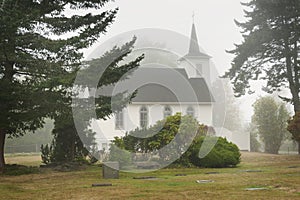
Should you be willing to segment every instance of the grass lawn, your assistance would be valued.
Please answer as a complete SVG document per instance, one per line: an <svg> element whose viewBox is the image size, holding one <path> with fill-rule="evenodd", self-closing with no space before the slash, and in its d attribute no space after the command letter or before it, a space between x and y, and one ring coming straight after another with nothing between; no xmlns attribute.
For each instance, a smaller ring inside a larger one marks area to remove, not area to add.
<svg viewBox="0 0 300 200"><path fill-rule="evenodd" d="M165 169L145 174L120 173L120 179L107 180L101 178L101 168L97 166L92 166L84 170L72 172L58 172L42 169L39 173L26 175L14 176L0 176L0 199L10 200L15 199L103 199L195 199L236 199L240 200L249 199L300 199L300 157L297 155L274 155L259 153L246 153L242 152L242 163L236 168L227 168L213 169L209 168L201 169L194 168L190 169ZM38 165L40 161L39 155L22 155L20 156L7 156L7 163L15 163L29 165ZM102 187L92 187L92 183L112 183L114 186ZM139 179L132 179L138 176L154 176L158 178L151 180ZM213 182L205 183L197 183L196 180L213 180ZM245 188L260 188L260 190L255 190L249 191ZM174 176L177 174L186 174L186 176ZM205 174L209 172L218 172L211 174Z"/></svg>

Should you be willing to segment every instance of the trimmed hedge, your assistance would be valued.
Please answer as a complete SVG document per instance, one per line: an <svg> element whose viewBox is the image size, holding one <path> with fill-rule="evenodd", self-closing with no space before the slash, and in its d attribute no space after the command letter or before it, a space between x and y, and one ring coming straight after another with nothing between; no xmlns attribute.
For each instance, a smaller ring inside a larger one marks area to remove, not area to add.
<svg viewBox="0 0 300 200"><path fill-rule="evenodd" d="M186 153L189 155L189 161L194 165L200 167L220 168L225 167L233 167L240 163L240 157L241 155L239 149L236 145L231 142L229 142L224 138L218 138L218 140L216 144L212 150L208 153L208 155L201 159L199 157L199 151L202 144L204 140L204 137L200 137L195 139L193 143Z"/></svg>

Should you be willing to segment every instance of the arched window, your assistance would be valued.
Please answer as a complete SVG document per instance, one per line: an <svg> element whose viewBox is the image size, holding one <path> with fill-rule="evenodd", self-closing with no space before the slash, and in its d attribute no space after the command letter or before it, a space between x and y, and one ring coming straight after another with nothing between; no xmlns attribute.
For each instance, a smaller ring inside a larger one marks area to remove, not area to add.
<svg viewBox="0 0 300 200"><path fill-rule="evenodd" d="M194 108L190 106L189 106L186 111L186 114L189 115L193 116L194 118Z"/></svg>
<svg viewBox="0 0 300 200"><path fill-rule="evenodd" d="M166 106L165 105L163 114L164 118L165 118L172 115L172 110L170 106Z"/></svg>
<svg viewBox="0 0 300 200"><path fill-rule="evenodd" d="M124 129L124 115L122 110L116 113L115 122L115 129L119 130Z"/></svg>
<svg viewBox="0 0 300 200"><path fill-rule="evenodd" d="M140 108L140 127L142 128L146 128L148 125L148 109L144 106Z"/></svg>

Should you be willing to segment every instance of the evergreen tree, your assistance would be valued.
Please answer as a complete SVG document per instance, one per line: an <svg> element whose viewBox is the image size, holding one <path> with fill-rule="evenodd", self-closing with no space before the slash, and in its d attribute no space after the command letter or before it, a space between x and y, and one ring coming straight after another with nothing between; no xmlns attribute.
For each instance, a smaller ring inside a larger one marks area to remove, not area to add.
<svg viewBox="0 0 300 200"><path fill-rule="evenodd" d="M100 35L106 32L107 28L113 21L117 10L108 10L95 15L87 11L100 9L110 0L85 0L87 1L75 0L70 1L64 0L57 1L39 0L25 0L21 1L11 0L6 0L1 2L0 17L0 107L1 112L0 117L0 173L4 168L4 146L6 136L15 137L21 136L28 130L34 130L43 126L43 117L54 117L56 113L64 103L64 97L69 95L67 90L71 85L78 68L83 55L80 50L88 47L94 43ZM79 12L79 10L84 10L84 12Z"/></svg>
<svg viewBox="0 0 300 200"><path fill-rule="evenodd" d="M51 162L65 162L84 159L87 156L93 157L91 151L95 145L94 136L96 133L88 128L92 119L91 113L95 111L96 113L96 118L104 119L109 116L114 112L116 112L123 108L134 96L133 94L127 97L122 93L114 95L110 94L93 97L85 97L74 100L80 104L75 105L73 100L73 107L79 106L82 112L76 112L77 108L72 114L71 106L72 104L72 100L70 96L64 98L64 100L62 108L55 117L55 126L53 131L54 137L53 143L50 148L51 150L49 153ZM121 80L125 74L130 72L138 67L140 62L143 58L143 56L138 57L123 65L119 63L132 52L133 46L137 38L134 38L129 42L120 47L115 47L111 50L107 52L100 58L85 62L81 70L81 80L75 83L77 87L92 90L96 87L99 89L106 86L112 85ZM103 71L102 77L99 77L98 71ZM90 85L95 79L97 84L95 85ZM96 110L93 110L93 106L94 102ZM75 126L74 121L78 124ZM115 101L116 97L119 101Z"/></svg>
<svg viewBox="0 0 300 200"><path fill-rule="evenodd" d="M299 58L300 26L300 0L253 0L248 3L242 4L248 7L245 13L248 20L243 23L235 22L242 30L244 40L242 44L236 45L235 49L228 52L235 55L230 70L225 73L225 77L229 77L234 82L234 89L237 96L244 95L247 91L251 93L249 85L250 80L262 79L267 81L266 85L263 89L269 93L286 87L290 88L291 98L281 97L285 100L293 104L295 113L300 112L300 100L299 96L300 88L300 66ZM300 140L298 140L299 149L300 154ZM297 131L296 135L300 135L300 131Z"/></svg>

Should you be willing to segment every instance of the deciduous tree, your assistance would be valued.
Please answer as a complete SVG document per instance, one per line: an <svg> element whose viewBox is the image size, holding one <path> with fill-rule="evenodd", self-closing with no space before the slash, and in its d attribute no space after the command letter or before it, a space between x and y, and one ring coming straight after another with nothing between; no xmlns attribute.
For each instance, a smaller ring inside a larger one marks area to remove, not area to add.
<svg viewBox="0 0 300 200"><path fill-rule="evenodd" d="M289 114L284 104L283 103L279 104L271 97L261 97L253 104L254 110L254 114L252 117L252 121L257 127L259 135L263 142L264 142L265 152L270 153L278 154L278 151L282 143L286 138L287 134L287 122L289 118Z"/></svg>

